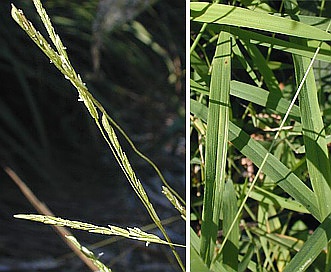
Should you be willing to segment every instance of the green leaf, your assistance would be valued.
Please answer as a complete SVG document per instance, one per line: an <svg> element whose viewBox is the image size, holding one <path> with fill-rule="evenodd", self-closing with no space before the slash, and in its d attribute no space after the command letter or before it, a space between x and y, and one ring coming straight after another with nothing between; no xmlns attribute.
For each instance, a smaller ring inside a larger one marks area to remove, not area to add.
<svg viewBox="0 0 331 272"><path fill-rule="evenodd" d="M315 218L319 219L319 211L314 193L289 169L270 153L263 169L263 172L268 176L279 186L301 204L309 211L310 211ZM267 151L263 146L253 139L245 132L230 121L229 124L229 141L243 154L253 161L253 163L259 167L267 153ZM207 120L207 107L194 100L191 100L190 107L191 112L206 122Z"/></svg>
<svg viewBox="0 0 331 272"><path fill-rule="evenodd" d="M233 6L200 2L190 2L191 20L195 22L208 23L244 27L276 33L317 40L331 40L331 34L312 26L286 18L271 15Z"/></svg>
<svg viewBox="0 0 331 272"><path fill-rule="evenodd" d="M271 204L277 207L294 211L301 213L309 213L309 212L303 205L292 199L282 197L271 192L267 190L265 190L255 185L254 189L251 193L249 197L261 203L270 204ZM245 194L247 191L247 187L243 193ZM244 186L242 185L238 185L242 188L244 188Z"/></svg>
<svg viewBox="0 0 331 272"><path fill-rule="evenodd" d="M233 80L231 83L231 95L254 103L258 105L263 106L269 109L276 111L276 112L284 115L286 112L290 105L290 101L282 97L281 93L273 92L269 92L261 88L253 86L252 85ZM295 120L300 122L300 112L298 106L294 105L289 116Z"/></svg>
<svg viewBox="0 0 331 272"><path fill-rule="evenodd" d="M207 272L211 272L210 271L206 265L203 261L199 254L191 245L190 248L190 265L191 271Z"/></svg>
<svg viewBox="0 0 331 272"><path fill-rule="evenodd" d="M267 91L261 88L245 83L234 80L232 80L230 84L230 93L231 95L270 109L276 111L277 113L285 115L287 110L290 105L290 101L286 99L281 97L281 94L273 93ZM205 95L209 95L208 88L203 86L191 79L190 82L190 87L192 91L196 91ZM294 105L290 113L289 117L295 120L300 122L300 110L298 106Z"/></svg>
<svg viewBox="0 0 331 272"><path fill-rule="evenodd" d="M325 136L325 132L317 95L317 89L313 70L311 68L311 59L300 56L293 55L296 81L298 86L303 86L299 94L299 103L301 114L303 137L305 145L306 157L307 165L311 182L317 201L320 213L320 218L323 220L331 211L330 198L331 200L331 173L328 150ZM299 20L299 17L294 14L298 6L295 0L294 2L286 2L285 5L286 12L292 16L295 20ZM307 46L307 42L304 40L291 37L290 41Z"/></svg>
<svg viewBox="0 0 331 272"><path fill-rule="evenodd" d="M239 39L249 39L250 43L269 48L272 48L277 50L307 57L313 57L319 42L313 40L309 41L307 46L302 45L295 42L282 40L278 38L269 36L239 28L235 27L230 27L230 31L233 35L238 36ZM330 62L331 60L330 49L331 51L331 46L325 42L323 42L321 49L319 53L316 58L317 60L321 60Z"/></svg>
<svg viewBox="0 0 331 272"><path fill-rule="evenodd" d="M314 75L312 70L310 70L299 96L299 102L301 113L302 128L304 139L307 165L313 189L316 195L322 220L331 212L331 204L330 206L331 192L330 188L331 180L331 174L326 140L324 126L318 101L316 85ZM297 82L300 82L308 69L310 59L298 56L294 56L295 69Z"/></svg>
<svg viewBox="0 0 331 272"><path fill-rule="evenodd" d="M215 55L213 60L211 77L209 103L207 131L206 138L205 175L206 176L205 185L202 218L200 254L206 264L209 268L215 249L223 193L225 181L225 168L227 156L228 134L229 112L229 105L231 70L231 44L230 35L226 32L220 32L218 40Z"/></svg>
<svg viewBox="0 0 331 272"><path fill-rule="evenodd" d="M263 81L267 87L267 88L270 92L271 93L276 96L281 97L281 92L279 87L279 83L274 74L272 70L270 69L266 60L256 45L252 44L251 44L249 38L247 41L246 39L241 41L250 57L253 61L258 70L261 74L261 78L263 78Z"/></svg>
<svg viewBox="0 0 331 272"><path fill-rule="evenodd" d="M313 262L327 245L331 239L331 215L328 215L325 219L309 238L305 243L301 249L294 257L289 264L285 268L284 272L300 271L305 271Z"/></svg>
<svg viewBox="0 0 331 272"><path fill-rule="evenodd" d="M231 231L228 239L225 244L222 252L223 256L223 264L227 271L238 271L238 264L239 242L239 224L238 219ZM223 213L223 230L225 236L227 234L235 217L238 210L236 194L233 184L232 180L228 180L225 185L223 205L222 209Z"/></svg>

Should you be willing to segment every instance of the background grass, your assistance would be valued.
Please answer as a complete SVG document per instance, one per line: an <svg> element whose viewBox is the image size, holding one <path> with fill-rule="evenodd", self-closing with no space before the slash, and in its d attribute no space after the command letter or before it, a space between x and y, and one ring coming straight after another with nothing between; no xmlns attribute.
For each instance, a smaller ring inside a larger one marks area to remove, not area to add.
<svg viewBox="0 0 331 272"><path fill-rule="evenodd" d="M330 66L330 34L326 32L329 26L328 12L331 8L328 1L235 1L229 4L219 0L217 4L191 2L191 106L191 171L192 175L191 228L191 271L202 271L303 271L310 268L316 271L327 271L330 265L328 253L324 251L328 245L330 182L329 166L329 112L330 70L322 69ZM231 42L231 66L226 69L218 64L226 66L230 61L222 47ZM312 70L308 71L310 60L319 45L321 46ZM299 98L292 107L291 102L304 76L306 80L300 88ZM228 115L215 114L215 109L219 112L229 111ZM224 144L229 146L223 150L218 148Z"/></svg>

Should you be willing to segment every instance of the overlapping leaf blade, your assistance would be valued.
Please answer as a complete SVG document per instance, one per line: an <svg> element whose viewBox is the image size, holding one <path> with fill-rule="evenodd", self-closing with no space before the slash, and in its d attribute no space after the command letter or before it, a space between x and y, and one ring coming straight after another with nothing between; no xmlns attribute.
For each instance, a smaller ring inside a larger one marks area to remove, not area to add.
<svg viewBox="0 0 331 272"><path fill-rule="evenodd" d="M202 217L201 240L200 253L208 267L213 257L217 234L223 193L225 180L225 169L227 153L229 113L229 102L231 67L231 42L230 35L226 32L221 32L218 39L215 55L213 59L209 100L208 119L206 141L206 157L205 161L206 167L206 179Z"/></svg>
<svg viewBox="0 0 331 272"><path fill-rule="evenodd" d="M190 6L191 10L191 20L197 22L212 23L216 24L229 25L273 32L292 36L318 40L331 40L331 34L312 26L295 21L290 19L257 12L237 7L220 4L213 4L202 2L192 2Z"/></svg>

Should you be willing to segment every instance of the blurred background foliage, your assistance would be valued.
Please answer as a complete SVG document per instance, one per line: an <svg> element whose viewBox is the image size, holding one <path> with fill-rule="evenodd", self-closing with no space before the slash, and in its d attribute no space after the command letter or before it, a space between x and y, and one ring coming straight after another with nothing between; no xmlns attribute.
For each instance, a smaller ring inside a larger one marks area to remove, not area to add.
<svg viewBox="0 0 331 272"><path fill-rule="evenodd" d="M0 163L13 168L56 214L99 224L119 223L123 226L145 224L148 217L145 211L136 211L137 200L83 105L79 101L74 89L53 66L12 19L10 15L10 2L22 9L38 30L45 34L31 1L2 1L0 8L0 76L1 80L0 113ZM158 1L80 1L50 0L43 3L54 25L64 44L73 65L93 94L127 133L142 152L153 159L165 173L171 185L184 197L185 105L184 71L185 57L185 1L162 0ZM19 234L28 224L12 220L12 215L19 212L35 212L5 174L1 172L0 208L5 224L1 224L1 235L10 230L23 240L30 238ZM121 142L144 185L152 192L161 193L160 183L151 167L135 155L120 136ZM15 246L8 250L8 243L22 247L21 242L3 238L0 241L0 256L19 255ZM182 222L178 237L185 243L185 228ZM161 218L177 214L170 209ZM27 245L28 255L38 248ZM121 218L115 208L122 204ZM156 206L163 207L166 203L158 200ZM31 232L37 224L31 224Z"/></svg>

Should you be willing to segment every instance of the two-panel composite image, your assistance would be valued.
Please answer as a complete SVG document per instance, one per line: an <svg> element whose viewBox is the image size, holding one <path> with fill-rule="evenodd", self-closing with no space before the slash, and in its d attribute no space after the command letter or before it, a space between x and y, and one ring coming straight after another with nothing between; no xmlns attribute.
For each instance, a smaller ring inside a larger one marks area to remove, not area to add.
<svg viewBox="0 0 331 272"><path fill-rule="evenodd" d="M75 272L87 271L184 272L254 272L331 271L331 0L234 0L230 1L114 0L4 0L0 6L0 76L2 85L0 105L0 271Z"/></svg>

